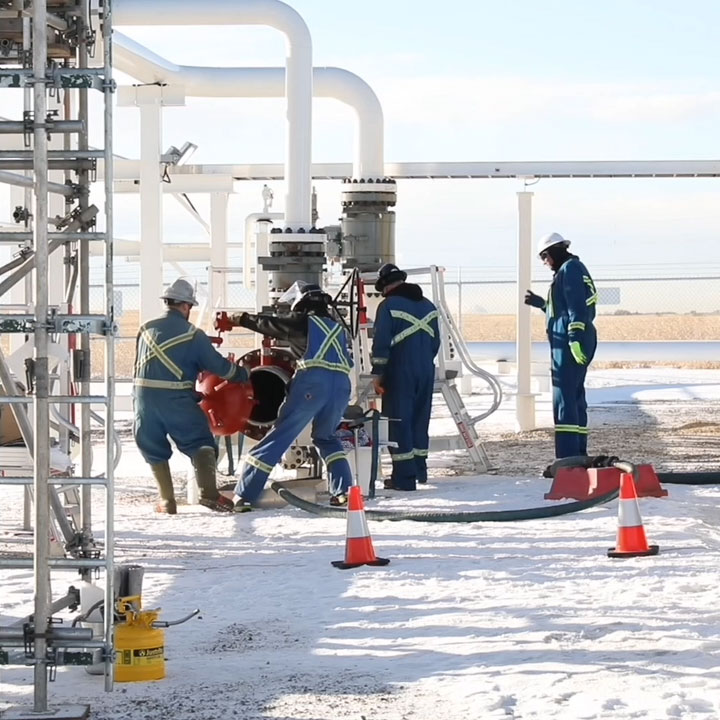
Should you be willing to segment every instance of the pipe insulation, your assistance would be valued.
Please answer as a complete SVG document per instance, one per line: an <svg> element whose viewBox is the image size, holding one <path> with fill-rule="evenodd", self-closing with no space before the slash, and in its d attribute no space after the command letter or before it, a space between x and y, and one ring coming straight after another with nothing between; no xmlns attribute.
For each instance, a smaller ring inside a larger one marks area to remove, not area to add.
<svg viewBox="0 0 720 720"><path fill-rule="evenodd" d="M196 26L263 25L277 29L286 36L286 60L285 93L287 100L286 146L286 226L311 228L312 68L312 43L309 31L303 19L294 9L278 0L207 0L201 3L194 0L115 0L113 4L113 22L115 28L131 25L150 26Z"/></svg>
<svg viewBox="0 0 720 720"><path fill-rule="evenodd" d="M116 30L114 40L114 64L117 69L144 83L164 83L182 86L186 95L194 97L277 98L284 96L286 71L284 67L211 67L176 65ZM384 177L384 119L381 104L371 87L357 75L338 67L314 67L312 71L312 85L313 97L335 99L351 108L356 118L356 127L353 172L354 179Z"/></svg>

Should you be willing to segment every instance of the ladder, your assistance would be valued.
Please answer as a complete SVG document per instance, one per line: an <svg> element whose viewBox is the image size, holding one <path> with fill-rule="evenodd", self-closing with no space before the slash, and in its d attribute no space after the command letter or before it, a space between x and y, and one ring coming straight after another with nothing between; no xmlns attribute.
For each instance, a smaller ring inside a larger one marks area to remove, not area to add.
<svg viewBox="0 0 720 720"><path fill-rule="evenodd" d="M23 195L13 217L22 227L18 232L0 232L0 245L19 245L21 260L0 268L0 300L20 290L25 307L0 305L0 334L15 333L31 339L34 349L31 366L34 389L26 394L19 392L5 356L0 351L0 380L5 392L0 402L9 404L22 434L32 474L2 472L0 485L23 486L34 505L34 556L0 557L0 572L34 568L34 620L18 635L17 626L0 627L0 663L33 665L33 705L26 716L43 717L58 711L48 708L48 679L54 679L56 665L93 663L93 650L102 652L106 691L113 685L114 467L113 420L114 386L113 198L112 99L115 88L111 67L111 0L103 0L99 14L101 31L94 30L89 0L69 4L60 0L28 0L0 29L0 39L9 41L0 57L0 88L23 90L24 110L21 119L0 121L0 181L22 189ZM95 639L89 629L60 627L51 616L69 603L51 600L51 573L57 569L78 571L85 581L104 571L104 633ZM104 288L101 310L92 311L90 300L90 243L102 243L104 250ZM51 457L56 444L67 450L72 441L68 429L78 417L79 467L53 475ZM103 409L104 475L92 474L91 422L93 405ZM103 102L103 149L89 148L90 94L97 92ZM91 339L103 340L104 369L101 393L91 393L91 351L96 352ZM50 369L49 347L60 342L72 360L59 384ZM104 537L101 543L94 538L93 485L104 489ZM102 210L90 203L90 188L101 165L104 190ZM62 717L87 717L88 707L73 705ZM90 67L96 44L101 47L101 67ZM62 297L50 298L50 290L61 276ZM51 537L63 544L60 558L51 552ZM50 418L51 409L65 421L54 431ZM54 217L48 194L63 201ZM53 264L61 254L63 271ZM25 717L22 710L8 716Z"/></svg>
<svg viewBox="0 0 720 720"><path fill-rule="evenodd" d="M449 411L458 431L457 441L447 445L443 445L443 438L431 438L430 449L435 450L465 448L473 466L474 471L478 473L484 473L493 469L486 451L472 419L453 380L444 379L435 381L434 391L442 394Z"/></svg>

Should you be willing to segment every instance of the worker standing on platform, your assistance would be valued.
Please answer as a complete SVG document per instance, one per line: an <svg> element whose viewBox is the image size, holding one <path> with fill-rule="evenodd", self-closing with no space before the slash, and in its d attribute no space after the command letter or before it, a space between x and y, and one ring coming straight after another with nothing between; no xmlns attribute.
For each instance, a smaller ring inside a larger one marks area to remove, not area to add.
<svg viewBox="0 0 720 720"><path fill-rule="evenodd" d="M546 315L546 324L551 353L551 367L553 387L553 405L555 428L555 456L559 458L587 455L588 426L587 419L587 406L584 384L588 367L596 352L597 340L594 322L597 300L597 291L589 272L579 258L568 251L570 242L558 233L551 233L540 240L538 250L540 258L555 274L546 300L527 289L524 303L543 310Z"/></svg>
<svg viewBox="0 0 720 720"><path fill-rule="evenodd" d="M215 443L207 418L198 404L200 397L195 390L195 381L200 371L208 371L233 382L242 382L248 379L247 370L226 359L215 349L205 333L188 322L191 310L197 303L193 286L186 279L179 278L169 286L161 297L167 306L166 314L141 326L137 337L133 387L134 409L134 437L139 450L150 466L161 496L155 510L162 513L176 514L177 508L169 462L172 452L168 435L179 450L192 459L200 495L199 503L215 511L229 511L233 508L228 500L219 495L216 485L216 460Z"/></svg>
<svg viewBox="0 0 720 720"><path fill-rule="evenodd" d="M308 424L312 420L312 441L323 459L327 468L330 490L330 505L346 505L348 489L352 483L351 470L336 431L350 400L351 386L349 376L352 366L347 337L342 327L330 314L330 297L317 285L298 281L282 296L281 301L291 304L291 313L284 316L242 313L231 317L232 323L270 337L288 342L294 355L298 358L287 396L279 411L274 427L245 457L241 478L236 487L234 500L236 511L243 512L257 501L273 468Z"/></svg>
<svg viewBox="0 0 720 720"><path fill-rule="evenodd" d="M392 476L384 485L388 489L412 491L416 489L416 482L427 482L428 431L431 412L435 375L434 361L440 346L440 338L437 307L425 297L419 285L406 283L407 274L389 262L380 268L375 288L385 298L378 308L375 320L371 362L375 391L382 395L382 413L389 418L389 440L398 444L396 448L391 448Z"/></svg>

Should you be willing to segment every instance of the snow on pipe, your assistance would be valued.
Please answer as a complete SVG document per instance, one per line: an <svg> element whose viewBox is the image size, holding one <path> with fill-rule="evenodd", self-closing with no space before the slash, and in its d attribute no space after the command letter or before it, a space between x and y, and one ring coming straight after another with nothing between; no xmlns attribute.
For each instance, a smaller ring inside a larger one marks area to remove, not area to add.
<svg viewBox="0 0 720 720"><path fill-rule="evenodd" d="M114 64L117 69L145 83L161 82L181 85L189 97L283 97L285 90L285 69L264 67L249 68L186 66L171 63L125 35L116 31L114 35ZM370 86L358 76L344 69L333 67L317 67L312 70L313 96L336 99L352 108L357 120L353 166L354 179L384 177L384 122L382 108L376 95Z"/></svg>
<svg viewBox="0 0 720 720"><path fill-rule="evenodd" d="M286 146L286 227L311 227L312 56L312 44L309 30L301 17L294 9L278 0L184 0L113 0L113 25L117 27L130 25L153 26L263 25L272 27L284 33L287 41L286 68L285 82L287 102Z"/></svg>

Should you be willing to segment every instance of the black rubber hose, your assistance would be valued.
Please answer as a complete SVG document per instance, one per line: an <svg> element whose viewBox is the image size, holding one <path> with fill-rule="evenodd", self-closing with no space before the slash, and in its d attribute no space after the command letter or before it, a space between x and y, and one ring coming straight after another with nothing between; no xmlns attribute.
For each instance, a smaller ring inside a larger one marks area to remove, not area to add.
<svg viewBox="0 0 720 720"><path fill-rule="evenodd" d="M716 471L709 471L707 472L673 472L657 473L658 478L661 483L674 484L697 485L707 485L720 484L720 472Z"/></svg>
<svg viewBox="0 0 720 720"><path fill-rule="evenodd" d="M376 483L379 461L379 446L378 444L380 412L372 408L369 412L372 419L371 432L372 442L371 465L369 488L368 495L370 499L374 499L376 495Z"/></svg>
<svg viewBox="0 0 720 720"><path fill-rule="evenodd" d="M615 488L612 492L591 499L549 506L514 510L447 512L418 512L414 513L373 510L365 510L366 517L371 520L401 521L405 520L436 523L445 522L465 523L484 522L510 522L555 517L577 512L610 502L618 496L619 490ZM326 506L310 502L298 497L277 482L273 482L270 487L286 502L305 511L324 517L335 517L346 514L346 508Z"/></svg>
<svg viewBox="0 0 720 720"><path fill-rule="evenodd" d="M226 452L228 459L228 469L227 474L231 476L234 475L235 470L234 465L233 449L232 440L232 435L225 436L225 446Z"/></svg>

